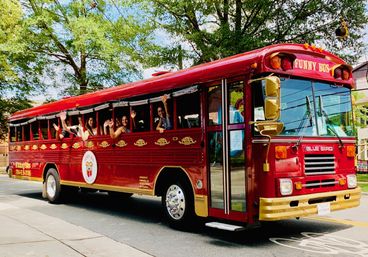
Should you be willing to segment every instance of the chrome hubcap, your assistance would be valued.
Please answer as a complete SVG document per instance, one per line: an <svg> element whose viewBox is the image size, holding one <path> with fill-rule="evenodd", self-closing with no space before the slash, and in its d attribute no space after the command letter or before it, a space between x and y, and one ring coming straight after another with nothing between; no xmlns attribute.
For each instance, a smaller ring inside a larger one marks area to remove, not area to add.
<svg viewBox="0 0 368 257"><path fill-rule="evenodd" d="M51 176L48 176L46 183L46 188L48 196L52 198L55 196L56 190L56 181L54 177L55 176L49 175Z"/></svg>
<svg viewBox="0 0 368 257"><path fill-rule="evenodd" d="M168 189L166 195L166 200L165 198L166 203L166 207L169 214L172 218L176 220L180 220L184 216L185 210L185 197L183 191L179 186L175 185L171 185Z"/></svg>

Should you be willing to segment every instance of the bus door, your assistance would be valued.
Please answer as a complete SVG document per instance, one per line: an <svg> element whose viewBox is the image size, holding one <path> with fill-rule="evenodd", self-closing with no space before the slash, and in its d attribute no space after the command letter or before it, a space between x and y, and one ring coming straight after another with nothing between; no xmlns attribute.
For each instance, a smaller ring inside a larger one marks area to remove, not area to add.
<svg viewBox="0 0 368 257"><path fill-rule="evenodd" d="M245 158L245 136L244 85L244 81L240 80L232 81L225 79L216 83L210 85L207 90L207 136L208 134L207 143L209 182L209 215L216 217L239 220L244 220L246 209L246 191Z"/></svg>

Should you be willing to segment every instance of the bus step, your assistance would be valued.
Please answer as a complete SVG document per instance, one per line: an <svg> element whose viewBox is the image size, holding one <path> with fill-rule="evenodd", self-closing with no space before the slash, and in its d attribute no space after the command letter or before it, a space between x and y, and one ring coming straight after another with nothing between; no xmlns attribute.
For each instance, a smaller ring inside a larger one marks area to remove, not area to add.
<svg viewBox="0 0 368 257"><path fill-rule="evenodd" d="M217 222L209 222L205 224L208 227L224 230L231 231L240 231L245 230L245 227L234 225L228 224Z"/></svg>

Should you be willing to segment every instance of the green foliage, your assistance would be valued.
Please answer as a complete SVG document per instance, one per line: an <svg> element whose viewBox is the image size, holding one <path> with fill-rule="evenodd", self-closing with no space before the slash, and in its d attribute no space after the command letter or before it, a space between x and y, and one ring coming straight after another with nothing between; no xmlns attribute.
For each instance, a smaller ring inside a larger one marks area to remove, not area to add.
<svg viewBox="0 0 368 257"><path fill-rule="evenodd" d="M66 1L60 2L56 0L27 0L20 3L25 15L22 16L19 31L22 36L16 43L20 45L19 52L23 54L28 53L36 58L35 64L43 74L44 80L56 81L55 86L60 86L65 89L64 93L70 95L79 94L141 78L140 71L141 64L147 63L147 56L154 47L151 36L153 26L144 20L129 14L127 7L114 1L98 1L96 5L89 1ZM57 80L52 76L52 72L57 73Z"/></svg>
<svg viewBox="0 0 368 257"><path fill-rule="evenodd" d="M356 60L362 53L363 49L362 34L362 29L367 22L367 17L365 13L365 7L366 1L356 0L343 0L339 1L317 0L312 1L306 0L299 1L289 0L282 1L276 0L188 0L184 1L178 0L137 0L132 2L142 5L151 16L159 21L161 27L165 29L169 34L177 38L177 44L189 45L189 51L195 51L194 62L199 63L206 62L272 44L285 42L310 43L315 43L352 61ZM335 30L340 22L340 17L344 17L349 27L349 37L346 41L342 42L335 37Z"/></svg>

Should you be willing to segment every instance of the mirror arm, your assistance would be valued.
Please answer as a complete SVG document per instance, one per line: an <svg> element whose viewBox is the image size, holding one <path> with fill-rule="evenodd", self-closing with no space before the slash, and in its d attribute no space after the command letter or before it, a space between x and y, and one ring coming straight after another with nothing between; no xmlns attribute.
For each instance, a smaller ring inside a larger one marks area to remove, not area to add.
<svg viewBox="0 0 368 257"><path fill-rule="evenodd" d="M266 154L265 158L265 162L263 164L263 171L265 172L269 172L270 170L268 161L268 157L270 148L271 140L271 136L269 135L263 134L263 131L265 130L261 130L260 133L263 136L268 138Z"/></svg>

